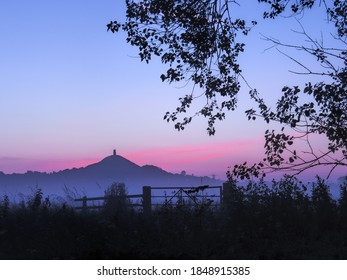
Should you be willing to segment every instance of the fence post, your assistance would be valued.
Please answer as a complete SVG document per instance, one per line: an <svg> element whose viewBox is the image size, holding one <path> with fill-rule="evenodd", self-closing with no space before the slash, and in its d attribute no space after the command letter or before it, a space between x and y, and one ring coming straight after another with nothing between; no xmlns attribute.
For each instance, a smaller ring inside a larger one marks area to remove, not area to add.
<svg viewBox="0 0 347 280"><path fill-rule="evenodd" d="M151 215L152 206L151 199L151 187L149 186L143 186L143 208L144 214L147 218L148 217Z"/></svg>
<svg viewBox="0 0 347 280"><path fill-rule="evenodd" d="M87 210L87 198L88 197L84 196L83 196L82 200L83 198L82 203L82 210L85 211Z"/></svg>
<svg viewBox="0 0 347 280"><path fill-rule="evenodd" d="M230 204L232 197L232 192L233 186L231 182L225 182L227 183L223 183L222 192L223 193L222 204L224 208L228 205Z"/></svg>

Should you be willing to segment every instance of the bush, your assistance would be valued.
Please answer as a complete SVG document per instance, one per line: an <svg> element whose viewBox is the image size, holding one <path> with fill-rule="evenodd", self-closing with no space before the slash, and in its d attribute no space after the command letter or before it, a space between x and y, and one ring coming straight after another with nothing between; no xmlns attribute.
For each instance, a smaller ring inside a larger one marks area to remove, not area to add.
<svg viewBox="0 0 347 280"><path fill-rule="evenodd" d="M103 210L104 214L118 217L126 215L128 213L131 201L130 200L127 196L128 194L126 187L124 183L118 183L114 182L105 190L104 194L105 198L104 202L104 206Z"/></svg>

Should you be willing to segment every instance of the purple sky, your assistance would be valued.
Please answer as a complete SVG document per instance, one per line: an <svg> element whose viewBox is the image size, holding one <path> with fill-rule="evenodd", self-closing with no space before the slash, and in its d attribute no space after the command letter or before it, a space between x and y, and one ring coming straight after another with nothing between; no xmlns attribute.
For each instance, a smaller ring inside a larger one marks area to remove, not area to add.
<svg viewBox="0 0 347 280"><path fill-rule="evenodd" d="M124 34L114 35L106 31L106 24L111 20L124 18L125 10L124 1L106 0L99 1L85 0L70 1L66 0L13 0L0 2L0 34L1 38L0 57L0 126L2 131L0 141L0 170L6 173L23 172L27 170L50 171L82 166L98 161L111 154L114 148L122 155L138 164L153 164L172 172L184 171L198 175L215 175L219 178L225 178L226 167L246 161L257 161L263 157L264 131L268 128L262 121L248 122L243 111L255 106L247 97L248 88L244 86L240 93L238 111L228 114L228 119L217 125L217 133L213 138L206 135L206 119L198 119L183 132L178 132L162 119L166 111L172 111L178 104L177 99L192 88L163 84L159 78L164 68L157 59L148 65L137 59L136 50L126 44ZM271 45L259 38L263 34L289 41L299 37L290 30L300 28L295 19L280 19L276 21L268 21L256 28L247 40L247 50L240 58L245 76L252 86L258 88L270 103L275 100L283 84L302 84L306 78L289 74L288 69L294 70L298 67L274 49L263 52ZM320 36L320 29L329 34L329 28L320 20L319 9L306 14L302 22L309 31ZM249 18L261 15L261 9L244 6L240 13ZM318 24L311 24L314 18Z"/></svg>

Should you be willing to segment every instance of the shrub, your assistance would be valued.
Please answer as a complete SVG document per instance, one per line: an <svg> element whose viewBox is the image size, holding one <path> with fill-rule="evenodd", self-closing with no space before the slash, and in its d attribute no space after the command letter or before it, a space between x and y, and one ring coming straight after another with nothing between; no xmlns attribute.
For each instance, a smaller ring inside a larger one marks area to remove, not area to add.
<svg viewBox="0 0 347 280"><path fill-rule="evenodd" d="M105 198L104 205L104 213L108 214L109 215L125 215L129 209L130 205L130 199L126 196L128 195L126 187L124 183L118 183L114 182L105 190L104 194Z"/></svg>

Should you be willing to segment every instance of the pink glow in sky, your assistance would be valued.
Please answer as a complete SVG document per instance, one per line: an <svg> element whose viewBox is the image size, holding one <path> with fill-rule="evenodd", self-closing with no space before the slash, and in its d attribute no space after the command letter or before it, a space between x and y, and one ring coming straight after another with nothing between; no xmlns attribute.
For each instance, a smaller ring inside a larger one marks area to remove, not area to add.
<svg viewBox="0 0 347 280"><path fill-rule="evenodd" d="M38 159L16 158L0 158L0 171L1 171L7 174L16 173L24 173L28 171L51 172L67 169L84 167L88 165L96 162L101 159L96 158L84 159L80 160L66 159Z"/></svg>
<svg viewBox="0 0 347 280"><path fill-rule="evenodd" d="M253 155L260 155L262 150L263 140L261 138L241 141L222 142L206 144L143 149L133 152L121 152L117 151L118 154L128 159L141 166L147 164L157 166L167 171L175 173L179 173L184 170L189 174L193 174L199 176L207 176L216 175L217 178L224 179L228 167L243 160L247 159L255 161L260 159ZM22 173L28 170L35 171L43 171L47 172L58 171L64 169L77 167L83 167L101 160L105 157L111 155L112 150L110 149L108 154L104 154L99 157L82 158L81 160L65 159L56 160L52 159L34 159L34 160L19 158L0 158L0 170L6 173Z"/></svg>
<svg viewBox="0 0 347 280"><path fill-rule="evenodd" d="M263 145L263 141L262 137L257 139L250 139L242 141L227 141L208 144L202 144L162 148L145 150L127 153L123 156L141 165L148 164L159 166L165 170L176 173L178 173L184 170L188 173L200 176L206 175L209 176L213 174L220 178L225 178L225 174L229 166L240 163L246 159L256 161L260 159Z"/></svg>

